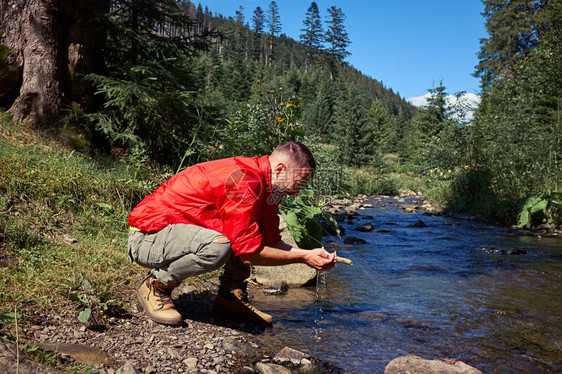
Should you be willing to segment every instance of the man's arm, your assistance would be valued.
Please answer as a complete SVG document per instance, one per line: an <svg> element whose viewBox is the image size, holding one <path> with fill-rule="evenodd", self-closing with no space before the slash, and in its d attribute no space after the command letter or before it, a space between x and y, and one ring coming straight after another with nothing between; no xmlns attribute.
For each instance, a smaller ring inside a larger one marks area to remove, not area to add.
<svg viewBox="0 0 562 374"><path fill-rule="evenodd" d="M336 253L331 254L321 248L306 250L290 246L281 240L272 246L264 246L254 253L240 255L240 259L246 264L251 265L261 265L265 266L282 265L294 263L304 263L313 268L326 271L332 269L336 262Z"/></svg>

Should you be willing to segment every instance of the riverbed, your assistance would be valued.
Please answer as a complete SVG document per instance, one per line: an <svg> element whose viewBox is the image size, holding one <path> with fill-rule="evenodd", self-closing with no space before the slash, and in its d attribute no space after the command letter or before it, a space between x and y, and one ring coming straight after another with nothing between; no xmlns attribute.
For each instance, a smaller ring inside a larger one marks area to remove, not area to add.
<svg viewBox="0 0 562 374"><path fill-rule="evenodd" d="M422 210L416 213L405 213L393 198L372 200L373 207L360 211L353 222L342 223L346 233L366 240L367 244L348 246L338 237L325 237L327 247L354 261L354 266L338 264L335 269L320 277L318 287L293 289L285 296L256 295L255 305L275 315L275 325L258 339L273 347L290 346L337 366L332 372L367 373L382 373L388 362L399 356L412 354L431 359L458 359L486 373L543 373L562 372L562 240L471 221L456 220L436 215L424 215ZM352 229L370 222L375 231L361 232ZM421 220L427 227L418 227Z"/></svg>

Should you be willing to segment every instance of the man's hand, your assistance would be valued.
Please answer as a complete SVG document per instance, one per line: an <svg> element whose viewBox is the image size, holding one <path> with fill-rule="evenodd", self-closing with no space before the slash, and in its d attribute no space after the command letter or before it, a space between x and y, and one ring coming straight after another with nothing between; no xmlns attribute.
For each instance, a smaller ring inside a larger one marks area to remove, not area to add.
<svg viewBox="0 0 562 374"><path fill-rule="evenodd" d="M322 248L315 248L317 249L307 250L304 259L306 264L318 270L323 271L327 271L331 269L335 266L336 262L336 254L334 253L331 254Z"/></svg>

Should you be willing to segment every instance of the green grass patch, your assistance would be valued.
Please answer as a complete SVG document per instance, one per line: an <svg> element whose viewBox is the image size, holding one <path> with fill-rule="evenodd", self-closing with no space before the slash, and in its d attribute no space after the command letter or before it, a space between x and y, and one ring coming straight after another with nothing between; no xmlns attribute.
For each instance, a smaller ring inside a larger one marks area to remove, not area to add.
<svg viewBox="0 0 562 374"><path fill-rule="evenodd" d="M130 263L127 255L128 213L140 200L171 175L169 171L151 163L140 149L119 158L102 157L79 153L20 124L13 123L7 114L0 112L0 314L14 312L16 305L26 319L25 310L33 307L78 319L78 315L88 309L92 310L90 322L104 318L104 313L111 304L121 305L123 299L128 299L140 280L146 273L146 269ZM197 284L198 278L192 281Z"/></svg>

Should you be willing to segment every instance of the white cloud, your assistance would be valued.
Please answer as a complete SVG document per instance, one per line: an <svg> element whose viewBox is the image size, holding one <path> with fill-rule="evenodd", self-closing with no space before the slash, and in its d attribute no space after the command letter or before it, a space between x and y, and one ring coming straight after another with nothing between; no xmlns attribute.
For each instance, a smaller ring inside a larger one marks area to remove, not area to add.
<svg viewBox="0 0 562 374"><path fill-rule="evenodd" d="M431 94L429 92L422 96L414 97L405 100L417 107L423 106L427 104L427 100L430 98ZM480 96L472 93L467 93L460 98L467 100L466 101L474 110L478 106L481 100ZM452 105L458 101L454 95L448 95L447 98L448 103Z"/></svg>

